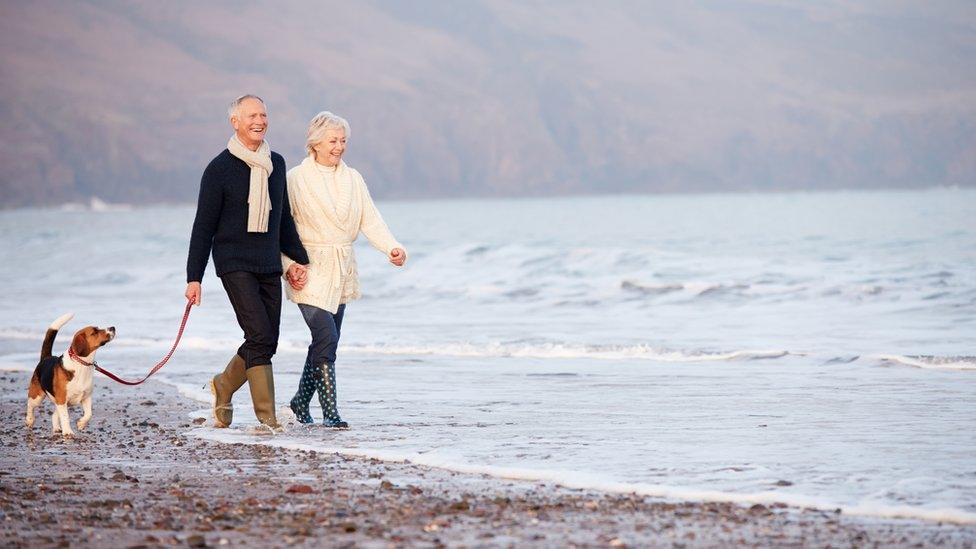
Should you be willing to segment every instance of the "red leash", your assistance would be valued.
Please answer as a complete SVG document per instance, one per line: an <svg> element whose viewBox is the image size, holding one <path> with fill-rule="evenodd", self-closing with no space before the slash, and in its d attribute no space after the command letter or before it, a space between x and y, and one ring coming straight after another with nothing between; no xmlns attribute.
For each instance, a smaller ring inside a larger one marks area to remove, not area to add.
<svg viewBox="0 0 976 549"><path fill-rule="evenodd" d="M168 361L174 353L180 341L188 319L193 302L188 301L175 342L164 358L154 366L146 376L140 380L136 381L130 381L123 379L108 371L93 362L89 365L93 367L99 372L113 380L119 383L132 386L141 384L163 367Z"/></svg>

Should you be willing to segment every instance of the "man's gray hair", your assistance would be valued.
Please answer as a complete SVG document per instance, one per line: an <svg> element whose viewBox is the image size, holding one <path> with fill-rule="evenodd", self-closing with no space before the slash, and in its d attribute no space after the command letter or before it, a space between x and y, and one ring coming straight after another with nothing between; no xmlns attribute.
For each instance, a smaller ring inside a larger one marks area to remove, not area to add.
<svg viewBox="0 0 976 549"><path fill-rule="evenodd" d="M263 104L266 104L261 97L251 94L246 94L239 97L232 101L228 108L228 117L232 118L237 115L241 105L245 100L250 99L256 99Z"/></svg>
<svg viewBox="0 0 976 549"><path fill-rule="evenodd" d="M347 140L351 135L351 130L348 122L343 118L328 111L321 111L312 118L307 131L306 148L307 154L314 156L313 147L324 139L326 131L332 129L340 129L344 130Z"/></svg>

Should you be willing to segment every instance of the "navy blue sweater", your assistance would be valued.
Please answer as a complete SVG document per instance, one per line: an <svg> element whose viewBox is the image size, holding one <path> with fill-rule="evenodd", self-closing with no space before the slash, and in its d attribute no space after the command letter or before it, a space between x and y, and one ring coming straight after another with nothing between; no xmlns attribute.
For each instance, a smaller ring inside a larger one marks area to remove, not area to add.
<svg viewBox="0 0 976 549"><path fill-rule="evenodd" d="M196 215L193 225L187 263L187 282L201 281L212 249L217 276L236 271L244 271L263 274L282 274L281 252L300 264L308 264L309 260L296 229L287 197L286 168L284 160L279 154L271 152L273 170L269 177L268 190L272 207L266 233L247 233L247 225L250 167L225 149L209 163L202 176Z"/></svg>

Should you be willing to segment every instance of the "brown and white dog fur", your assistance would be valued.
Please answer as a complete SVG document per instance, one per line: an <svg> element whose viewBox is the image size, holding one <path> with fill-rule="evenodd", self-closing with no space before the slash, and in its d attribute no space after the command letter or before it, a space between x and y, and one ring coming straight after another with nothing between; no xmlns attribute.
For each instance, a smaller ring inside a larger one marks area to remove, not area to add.
<svg viewBox="0 0 976 549"><path fill-rule="evenodd" d="M68 405L81 405L84 411L83 415L77 422L78 430L85 429L92 416L92 400L94 368L73 358L68 351L61 356L52 356L52 348L58 332L64 325L73 318L73 314L65 314L53 322L48 329L41 349L40 360L31 379L28 391L26 426L32 429L34 422L35 409L48 397L55 403L55 409L51 415L52 433L60 432L65 436L73 436L67 409ZM93 363L96 351L115 337L115 328L100 329L94 326L86 326L74 334L69 350L82 360L90 364Z"/></svg>

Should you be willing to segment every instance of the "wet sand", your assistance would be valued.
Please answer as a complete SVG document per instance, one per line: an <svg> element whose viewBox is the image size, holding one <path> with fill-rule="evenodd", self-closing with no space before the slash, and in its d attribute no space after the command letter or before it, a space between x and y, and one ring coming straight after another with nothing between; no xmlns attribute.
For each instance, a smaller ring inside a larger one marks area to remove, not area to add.
<svg viewBox="0 0 976 549"><path fill-rule="evenodd" d="M23 426L28 372L0 372L0 407L3 411L0 482L0 545L7 547L79 546L117 547L187 545L424 547L433 546L741 546L925 546L976 547L976 526L889 519L881 520L782 506L663 501L640 496L612 495L456 473L406 464L250 445L213 443L190 436L197 425L189 416L200 406L178 395L174 388L152 381L138 388L125 388L102 378L96 379L93 420L86 430L69 440L50 435L50 402L41 407L33 431ZM71 409L74 424L82 411ZM323 438L332 432L320 427ZM244 397L236 405L249 405Z"/></svg>

